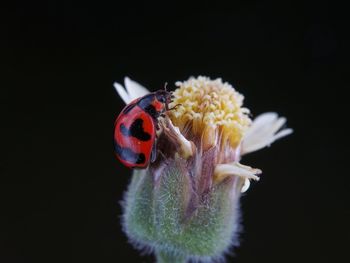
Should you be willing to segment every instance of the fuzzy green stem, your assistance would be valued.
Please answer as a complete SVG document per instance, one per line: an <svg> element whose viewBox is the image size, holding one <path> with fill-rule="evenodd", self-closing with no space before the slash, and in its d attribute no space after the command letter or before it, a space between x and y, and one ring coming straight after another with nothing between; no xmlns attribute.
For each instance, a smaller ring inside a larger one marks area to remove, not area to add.
<svg viewBox="0 0 350 263"><path fill-rule="evenodd" d="M187 263L186 256L182 255L177 255L173 253L169 253L168 251L161 250L163 251L159 251L156 253L157 263Z"/></svg>

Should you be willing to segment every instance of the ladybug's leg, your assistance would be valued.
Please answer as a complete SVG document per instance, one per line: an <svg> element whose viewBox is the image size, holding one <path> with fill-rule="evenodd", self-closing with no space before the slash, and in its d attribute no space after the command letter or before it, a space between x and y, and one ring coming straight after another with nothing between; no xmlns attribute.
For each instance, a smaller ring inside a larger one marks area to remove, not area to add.
<svg viewBox="0 0 350 263"><path fill-rule="evenodd" d="M156 160L157 156L157 152L156 143L154 143L152 147L151 156L151 163L152 163Z"/></svg>
<svg viewBox="0 0 350 263"><path fill-rule="evenodd" d="M168 111L172 110L176 110L177 107L183 105L181 104L177 104L173 107L168 109Z"/></svg>

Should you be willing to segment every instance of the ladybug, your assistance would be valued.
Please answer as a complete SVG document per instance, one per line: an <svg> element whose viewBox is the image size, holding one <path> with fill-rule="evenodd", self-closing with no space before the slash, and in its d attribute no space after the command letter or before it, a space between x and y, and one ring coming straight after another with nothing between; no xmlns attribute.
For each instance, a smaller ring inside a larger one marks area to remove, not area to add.
<svg viewBox="0 0 350 263"><path fill-rule="evenodd" d="M149 163L155 161L156 157L156 146L155 142L156 136L156 130L158 127L158 119L164 112L168 110L168 105L171 100L171 92L164 90L159 90L134 100L124 108L115 121L114 133L115 153L120 162L127 167L132 168L143 168L147 167Z"/></svg>

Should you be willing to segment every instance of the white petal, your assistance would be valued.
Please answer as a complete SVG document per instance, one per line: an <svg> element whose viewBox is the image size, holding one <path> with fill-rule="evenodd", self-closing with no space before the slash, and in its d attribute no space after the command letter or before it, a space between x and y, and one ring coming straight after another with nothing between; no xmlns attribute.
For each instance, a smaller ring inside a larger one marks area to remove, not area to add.
<svg viewBox="0 0 350 263"><path fill-rule="evenodd" d="M251 126L248 130L245 135L245 137L249 137L250 135L255 133L264 127L266 123L270 123L274 121L278 118L278 115L276 113L272 112L268 112L260 115L255 118Z"/></svg>
<svg viewBox="0 0 350 263"><path fill-rule="evenodd" d="M257 175L261 174L263 172L259 169L255 169L249 166L243 165L237 162L232 162L234 163L220 164L219 164L215 167L214 172L214 179L217 183L220 182L229 176L238 176L245 180L241 190L242 193L248 190L248 189L250 185L250 181L251 179L255 180L259 180L259 177Z"/></svg>
<svg viewBox="0 0 350 263"><path fill-rule="evenodd" d="M122 85L116 82L113 84L117 92L122 99L126 104L130 103L132 101L129 95L126 91Z"/></svg>
<svg viewBox="0 0 350 263"><path fill-rule="evenodd" d="M183 136L178 127L174 126L171 121L169 117L165 116L167 117L160 119L160 126L162 127L163 131L167 136L169 140L173 142L177 147L177 152L182 158L187 159L192 156L195 152L195 147L194 143L188 140Z"/></svg>
<svg viewBox="0 0 350 263"><path fill-rule="evenodd" d="M149 93L150 93L147 89L138 83L134 81L127 77L124 78L124 83L127 91L131 100L141 97Z"/></svg>
<svg viewBox="0 0 350 263"><path fill-rule="evenodd" d="M249 189L250 185L250 180L246 178L243 185L242 190L241 188L241 193L243 193L247 191Z"/></svg>
<svg viewBox="0 0 350 263"><path fill-rule="evenodd" d="M251 126L246 133L243 139L242 144L242 154L246 154L263 148L269 145L275 141L292 133L294 131L291 129L286 129L280 130L282 126L286 123L286 119L283 117L278 117L277 113L270 112L259 115L253 122Z"/></svg>
<svg viewBox="0 0 350 263"><path fill-rule="evenodd" d="M250 133L249 136L245 135L245 138L249 138L247 137L250 136L250 144L258 144L262 143L261 138L274 138L273 135L285 124L286 120L285 118L278 118L280 119L274 118L276 119L271 119L264 124L259 124L259 126L255 128L255 129L254 133ZM270 123L269 124L269 125L266 124ZM259 134L259 136L256 135Z"/></svg>
<svg viewBox="0 0 350 263"><path fill-rule="evenodd" d="M274 140L275 141L283 137L284 137L293 133L293 129L289 128L288 129L284 129L279 132L276 135L275 133Z"/></svg>

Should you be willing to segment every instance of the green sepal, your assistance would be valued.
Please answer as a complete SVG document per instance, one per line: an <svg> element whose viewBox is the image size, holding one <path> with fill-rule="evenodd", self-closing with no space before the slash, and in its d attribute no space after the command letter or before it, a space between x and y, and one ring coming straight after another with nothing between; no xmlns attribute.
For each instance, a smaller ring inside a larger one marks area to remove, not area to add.
<svg viewBox="0 0 350 263"><path fill-rule="evenodd" d="M159 254L176 256L180 258L207 260L220 257L231 245L237 230L239 217L238 208L238 203L240 195L237 185L242 183L238 177L229 178L211 188L206 194L197 195L195 181L190 175L181 159L177 159L168 165L157 178L155 171L149 170L135 170L124 201L124 230L131 241L138 247L154 251Z"/></svg>

